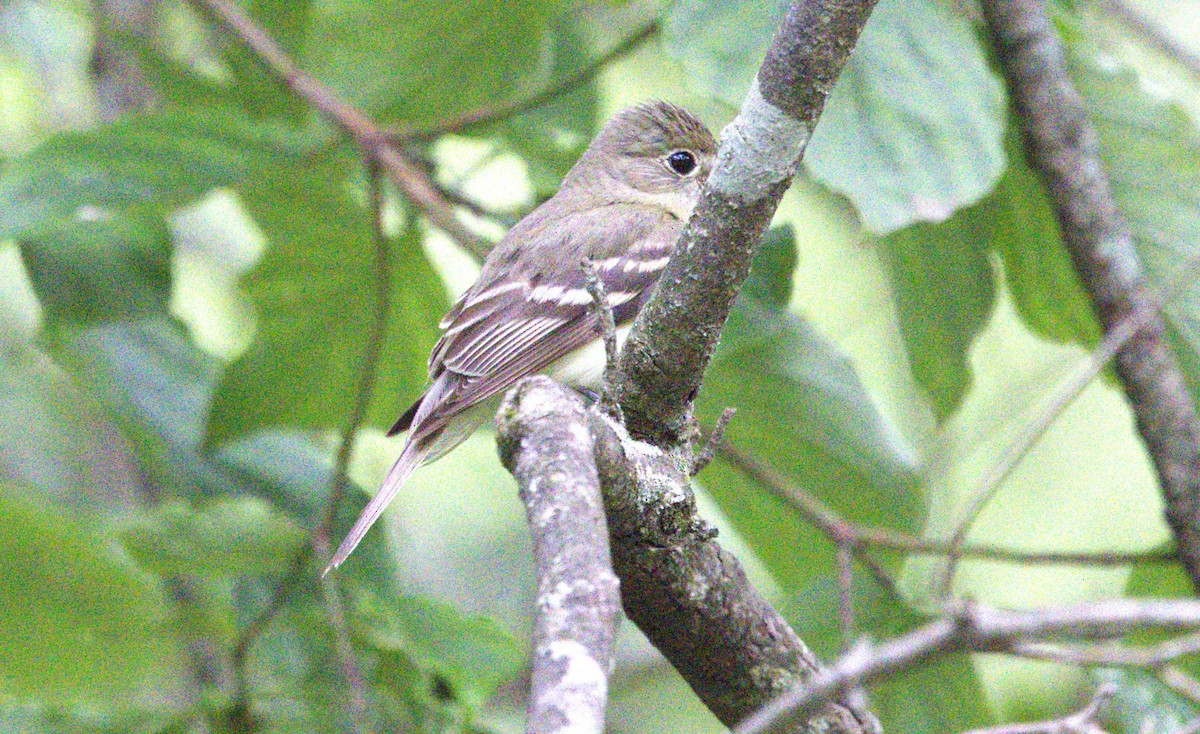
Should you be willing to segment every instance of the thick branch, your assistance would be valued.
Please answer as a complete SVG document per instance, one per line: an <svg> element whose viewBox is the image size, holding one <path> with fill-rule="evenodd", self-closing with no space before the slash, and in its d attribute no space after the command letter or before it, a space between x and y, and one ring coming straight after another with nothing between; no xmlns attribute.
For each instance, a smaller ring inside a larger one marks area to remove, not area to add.
<svg viewBox="0 0 1200 734"><path fill-rule="evenodd" d="M731 308L745 278L759 240L797 168L815 122L873 6L875 0L802 0L792 3L737 119L723 131L717 160L702 197L653 296L639 314L605 393L621 407L631 439L596 414L592 429L598 438L597 464L605 487L615 568L621 578L625 612L678 669L708 707L725 723L732 726L784 691L804 682L819 669L813 656L777 612L747 582L740 565L713 540L714 533L696 516L687 474L693 465L687 440L693 432L691 405ZM838 704L816 715L778 723L778 731L871 731L879 725L869 713L857 716Z"/></svg>
<svg viewBox="0 0 1200 734"><path fill-rule="evenodd" d="M527 731L531 734L564 731L580 734L603 731L613 639L620 613L618 582L612 568L603 504L586 412L578 395L544 377L526 378L510 391L496 418L498 448L503 463L516 478L532 531L538 580L537 608L532 680Z"/></svg>
<svg viewBox="0 0 1200 734"><path fill-rule="evenodd" d="M1153 299L1146 286L1128 224L1117 210L1099 155L1098 135L1068 77L1063 49L1047 17L1043 2L1036 0L987 0L982 6L1021 122L1027 157L1042 178L1052 198L1067 247L1106 331L1140 310L1152 307ZM1151 318L1116 355L1115 366L1136 415L1138 427L1156 467L1165 496L1167 519L1175 533L1179 554L1196 587L1200 590L1200 421L1175 357L1167 344L1164 321L1158 316Z"/></svg>
<svg viewBox="0 0 1200 734"><path fill-rule="evenodd" d="M826 99L874 5L874 0L801 0L793 3L776 35L739 116L723 131L717 160L706 190L653 296L641 311L623 350L620 376L611 387L623 410L631 434L659 446L677 446L689 433L691 402L698 390L721 330L748 271L756 247L795 171Z"/></svg>
<svg viewBox="0 0 1200 734"><path fill-rule="evenodd" d="M714 540L715 531L696 514L695 500L689 484L688 468L655 447L629 438L620 426L594 409L591 429L596 440L596 463L603 483L615 569L622 582L622 600L627 614L682 675L709 709L731 727L774 699L801 684L820 669L817 660L777 611L750 585L739 562ZM812 721L784 721L776 731L865 732L878 725L869 714L860 718L841 705L825 707Z"/></svg>

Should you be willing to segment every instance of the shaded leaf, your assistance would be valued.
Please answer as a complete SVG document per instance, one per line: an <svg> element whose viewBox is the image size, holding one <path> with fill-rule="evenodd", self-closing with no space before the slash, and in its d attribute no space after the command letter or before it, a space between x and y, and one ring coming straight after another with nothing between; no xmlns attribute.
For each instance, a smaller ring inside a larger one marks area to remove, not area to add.
<svg viewBox="0 0 1200 734"><path fill-rule="evenodd" d="M153 314L166 314L170 297L170 236L160 217L144 217L129 213L96 211L87 215L46 223L21 243L21 253L47 320L52 323L84 324L130 319Z"/></svg>
<svg viewBox="0 0 1200 734"><path fill-rule="evenodd" d="M32 347L0 350L0 474L29 488L46 505L77 510L98 518L118 516L135 499L141 484L140 467L116 426L107 418L102 404L82 386L51 362L46 354Z"/></svg>
<svg viewBox="0 0 1200 734"><path fill-rule="evenodd" d="M988 229L987 241L1000 256L1004 265L1005 281L1023 321L1036 333L1058 342L1077 342L1090 349L1099 342L1100 331L1090 301L1083 289L1061 237L1061 232L1050 201L1039 179L1025 161L1014 119L1010 124L1006 142L1007 155L1010 165L994 191L981 205L981 217Z"/></svg>
<svg viewBox="0 0 1200 734"><path fill-rule="evenodd" d="M0 238L21 239L50 224L70 219L80 211L103 211L133 207L144 213L164 215L215 187L242 183L255 167L278 162L302 150L302 138L277 127L252 123L243 113L227 108L186 108L130 117L93 131L58 135L5 168L0 179Z"/></svg>
<svg viewBox="0 0 1200 734"><path fill-rule="evenodd" d="M1173 734L1184 731L1200 717L1200 712L1194 703L1172 690L1151 672L1133 669L1108 669L1099 671L1093 675L1098 681L1116 683L1117 690L1106 710L1105 719L1112 722L1113 734Z"/></svg>
<svg viewBox="0 0 1200 734"><path fill-rule="evenodd" d="M519 96L548 78L552 65L549 21L560 5L553 0L532 2L472 0L450 4L428 0L363 3L345 1L323 4L313 16L309 37L314 40L305 57L306 68L335 89L344 98L389 120L415 125L434 123L470 110Z"/></svg>
<svg viewBox="0 0 1200 734"><path fill-rule="evenodd" d="M892 234L882 242L891 275L899 320L914 376L926 391L939 421L945 420L957 409L972 380L967 359L969 347L988 319L996 295L988 255L989 213L979 206L963 211L942 225L917 224Z"/></svg>
<svg viewBox="0 0 1200 734"><path fill-rule="evenodd" d="M344 187L345 170L335 164L293 168L278 166L263 169L245 193L246 205L267 234L269 250L242 283L258 311L258 331L252 346L221 376L208 422L206 440L215 444L258 430L272 427L343 428L358 386L376 305L376 256L369 216ZM418 398L426 380L426 358L437 337L436 324L448 306L443 288L421 250L415 228L410 226L402 240L390 243L392 266L391 309L368 417L369 424L388 428L410 400Z"/></svg>
<svg viewBox="0 0 1200 734"><path fill-rule="evenodd" d="M203 576L234 576L248 574L284 574L307 541L307 533L292 520L276 511L263 500L249 497L219 499L200 508L192 508L182 502L169 502L127 520L119 530L119 536L130 553L146 567L162 575L195 574Z"/></svg>
<svg viewBox="0 0 1200 734"><path fill-rule="evenodd" d="M393 685L403 680L406 686L416 685L443 703L464 706L468 712L477 712L497 686L515 677L524 659L513 638L488 618L466 618L449 607L418 597L402 597L389 602L377 596L360 591L353 594L353 618L360 641L377 649L402 656L406 661L400 668L414 667L424 681L418 683L405 676L392 679Z"/></svg>
<svg viewBox="0 0 1200 734"><path fill-rule="evenodd" d="M739 409L728 434L729 444L776 467L797 484L859 522L885 524L911 530L919 528L923 510L913 490L916 477L909 448L876 409L847 359L797 316L780 309L790 291L795 244L783 229L765 238L745 290L736 305L705 381L698 410L710 423L726 405ZM700 478L776 577L791 589L798 589L815 573L828 567L831 546L815 529L751 481L719 461Z"/></svg>
<svg viewBox="0 0 1200 734"><path fill-rule="evenodd" d="M21 497L28 491L0 481L0 595L9 611L0 621L0 688L5 696L69 702L142 690L148 685L162 682L164 674L177 674L172 638L165 626L166 606L155 580L123 563L108 543L72 514L41 509Z"/></svg>

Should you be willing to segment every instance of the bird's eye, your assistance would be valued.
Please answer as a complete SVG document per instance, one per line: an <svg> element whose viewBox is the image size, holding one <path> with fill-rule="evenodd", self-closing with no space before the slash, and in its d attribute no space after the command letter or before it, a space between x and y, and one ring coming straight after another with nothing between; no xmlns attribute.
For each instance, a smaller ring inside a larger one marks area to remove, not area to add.
<svg viewBox="0 0 1200 734"><path fill-rule="evenodd" d="M697 165L695 157L690 151L682 150L671 152L667 157L666 161L669 167L676 173L680 175L687 175L694 171Z"/></svg>

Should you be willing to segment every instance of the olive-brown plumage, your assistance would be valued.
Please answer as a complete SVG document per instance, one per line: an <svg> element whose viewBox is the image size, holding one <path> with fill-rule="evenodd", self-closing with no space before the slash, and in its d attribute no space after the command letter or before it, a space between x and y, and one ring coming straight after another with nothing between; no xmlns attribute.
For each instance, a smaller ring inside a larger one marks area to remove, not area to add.
<svg viewBox="0 0 1200 734"><path fill-rule="evenodd" d="M663 101L627 108L607 123L563 180L558 192L513 227L487 257L477 281L463 294L440 324L443 334L430 355L430 387L399 419L389 433L409 432L407 443L378 493L368 505L334 555L330 569L346 559L413 471L453 449L494 413L502 392L526 375L542 372L577 387L597 388L605 360L597 320L585 283L581 260L590 259L605 287L621 337L664 269L674 245L697 202L715 156L716 143L710 131L686 110Z"/></svg>

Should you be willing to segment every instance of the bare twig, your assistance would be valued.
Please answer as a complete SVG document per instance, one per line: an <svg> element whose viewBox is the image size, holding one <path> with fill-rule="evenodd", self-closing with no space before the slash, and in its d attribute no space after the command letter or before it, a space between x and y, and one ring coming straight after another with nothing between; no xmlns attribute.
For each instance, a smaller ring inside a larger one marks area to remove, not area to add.
<svg viewBox="0 0 1200 734"><path fill-rule="evenodd" d="M1063 48L1046 14L1045 4L1037 0L984 0L982 8L1021 123L1026 152L1032 167L1039 173L1054 204L1065 242L1104 329L1116 329L1127 316L1143 311L1151 301L1128 224L1118 211L1099 154L1098 135L1068 74ZM1195 586L1200 589L1200 419L1175 357L1168 344L1163 319L1151 318L1116 354L1115 366L1132 406L1140 431L1157 470L1180 557Z"/></svg>
<svg viewBox="0 0 1200 734"><path fill-rule="evenodd" d="M1200 628L1200 602L1193 600L1142 600L1120 599L1094 601L1079 605L1023 611L1005 610L974 603L961 603L948 607L949 616L921 627L907 634L876 646L860 646L791 692L768 705L737 727L733 734L760 734L786 716L803 716L859 683L869 683L934 657L961 651L986 652L1009 652L1019 643L1024 644L1033 639L1069 636L1084 639L1110 638L1147 628L1172 630Z"/></svg>
<svg viewBox="0 0 1200 734"><path fill-rule="evenodd" d="M755 480L798 512L834 542L847 535L852 536L858 545L928 556L947 556L951 550L948 542L925 539L887 528L857 526L843 518L834 510L770 465L730 444L724 444L718 454L732 466ZM1178 556L1170 552L1132 552L1128 553L1029 551L984 545L965 545L958 551L962 557L1027 564L1119 566L1149 563L1176 563Z"/></svg>
<svg viewBox="0 0 1200 734"><path fill-rule="evenodd" d="M324 567L328 560L330 532L347 484L346 473L355 439L365 420L373 389L390 311L391 273L390 245L384 229L385 201L382 172L375 158L367 156L373 239L376 259L375 285L376 295L373 315L353 404L335 458L331 491L311 532L309 544L294 558L289 572L275 589L265 608L243 631L234 647L233 660L238 677L234 709L249 709L249 690L245 667L249 648L283 606L303 575L312 551ZM321 589L328 616L335 635L342 668L350 685L350 710L361 731L367 731L367 699L361 670L351 644L340 594L333 579L322 578Z"/></svg>
<svg viewBox="0 0 1200 734"><path fill-rule="evenodd" d="M585 408L577 396L544 376L525 379L509 392L496 420L498 448L503 462L516 478L532 531L538 582L537 608L532 676L527 733L534 734L561 730L565 722L572 733L602 732L613 640L620 615L619 583L612 567L604 508Z"/></svg>
<svg viewBox="0 0 1200 734"><path fill-rule="evenodd" d="M334 636L335 646L342 675L346 679L349 696L348 708L355 726L355 732L363 733L370 732L367 691L361 665L353 648L337 578L332 575L322 575L319 580L323 604ZM324 565L331 556L331 548L327 534L317 534L313 547L316 556Z"/></svg>
<svg viewBox="0 0 1200 734"><path fill-rule="evenodd" d="M1158 317L1164 305L1181 288L1190 284L1199 260L1191 260L1178 267L1162 297L1153 297L1110 329L1095 350L1041 400L1032 417L1012 439L986 474L963 512L949 541L946 566L935 589L937 597L949 596L953 578L968 532L981 513L1016 467L1065 409L1100 373L1139 330Z"/></svg>
<svg viewBox="0 0 1200 734"><path fill-rule="evenodd" d="M604 345L606 358L605 376L608 377L609 371L615 368L618 362L619 353L614 316L603 281L598 275L594 264L590 259L584 258L581 263L581 268L584 272L586 289L593 301L593 309L597 317Z"/></svg>

